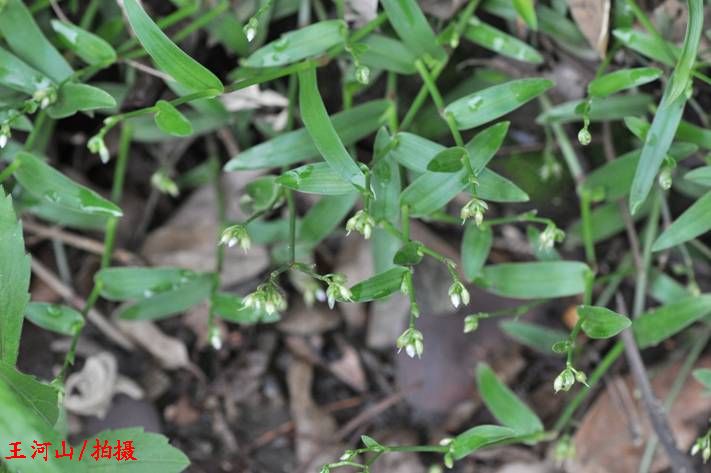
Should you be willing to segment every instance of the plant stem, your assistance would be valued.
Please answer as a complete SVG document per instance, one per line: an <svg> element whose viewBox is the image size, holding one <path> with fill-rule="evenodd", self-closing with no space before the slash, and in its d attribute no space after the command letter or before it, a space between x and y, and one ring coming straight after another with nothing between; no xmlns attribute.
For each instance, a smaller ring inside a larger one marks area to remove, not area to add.
<svg viewBox="0 0 711 473"><path fill-rule="evenodd" d="M285 189L286 198L289 214L289 258L290 264L294 263L296 258L295 254L296 248L295 249L296 231L296 213L295 204L294 200L293 193L290 189Z"/></svg>

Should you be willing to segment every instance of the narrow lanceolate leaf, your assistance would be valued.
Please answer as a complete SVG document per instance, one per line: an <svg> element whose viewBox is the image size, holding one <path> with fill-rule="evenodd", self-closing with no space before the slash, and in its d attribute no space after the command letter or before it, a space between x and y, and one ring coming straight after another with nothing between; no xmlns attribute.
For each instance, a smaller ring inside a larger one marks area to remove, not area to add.
<svg viewBox="0 0 711 473"><path fill-rule="evenodd" d="M515 9L519 17L533 30L538 30L538 23L535 9L535 5L534 0L513 0L512 2Z"/></svg>
<svg viewBox="0 0 711 473"><path fill-rule="evenodd" d="M25 312L26 317L33 323L47 330L70 336L76 334L84 324L84 320L81 314L72 308L60 305L40 302L32 302L27 305Z"/></svg>
<svg viewBox="0 0 711 473"><path fill-rule="evenodd" d="M693 375L696 380L702 384L708 389L711 390L711 369L705 368L701 368L693 371Z"/></svg>
<svg viewBox="0 0 711 473"><path fill-rule="evenodd" d="M132 440L135 453L136 461L120 462L124 464L114 463L109 467L106 463L91 461L87 464L88 472L106 473L116 471L142 473L146 472L177 473L184 471L190 464L190 460L182 451L171 445L168 438L157 433L145 432L143 427L133 427L114 430L106 430L98 433L89 440L89 445L96 437L115 447L119 441L123 444L126 440ZM74 447L76 451L81 451L82 441L78 446Z"/></svg>
<svg viewBox="0 0 711 473"><path fill-rule="evenodd" d="M305 71L299 72L299 99L301 116L305 127L323 158L331 167L336 172L344 179L352 183L358 189L362 191L365 187L365 177L358 165L348 153L329 118L318 89L315 69L311 68Z"/></svg>
<svg viewBox="0 0 711 473"><path fill-rule="evenodd" d="M400 167L396 161L388 153L376 161L372 167L371 186L376 197L371 203L370 213L375 220L386 219L397 226L400 211L399 200L401 189ZM379 156L390 143L392 139L389 135L385 127L381 127L376 135L374 146L374 156Z"/></svg>
<svg viewBox="0 0 711 473"><path fill-rule="evenodd" d="M696 59L702 32L704 17L704 8L702 0L688 0L688 20L682 52L671 78L671 89L669 93L669 100L673 101L684 94L691 80L691 76Z"/></svg>
<svg viewBox="0 0 711 473"><path fill-rule="evenodd" d="M4 190L0 185L0 360L12 366L16 363L25 307L29 299L28 291L30 278L30 260L25 251L22 229L13 209L11 196L4 194Z"/></svg>
<svg viewBox="0 0 711 473"><path fill-rule="evenodd" d="M231 159L225 166L225 170L230 171L249 169L258 169L279 167L313 159L318 156L319 152L306 129L300 129L280 135L270 140L248 149ZM348 146L377 130L385 121L387 109L391 106L388 100L375 100L333 115L329 119L344 145Z"/></svg>
<svg viewBox="0 0 711 473"><path fill-rule="evenodd" d="M419 264L423 258L423 254L421 251L421 243L410 241L412 242L405 243L396 253L393 258L393 263L402 266L411 266Z"/></svg>
<svg viewBox="0 0 711 473"><path fill-rule="evenodd" d="M395 267L358 283L351 288L352 297L355 302L365 302L385 298L396 292L400 291L404 275L409 269L402 267Z"/></svg>
<svg viewBox="0 0 711 473"><path fill-rule="evenodd" d="M0 362L0 382L9 387L17 394L24 408L42 421L50 428L54 426L59 414L59 393L56 388L48 384L42 383L32 376L24 374L18 371L12 366L8 364ZM3 430L3 434L8 434Z"/></svg>
<svg viewBox="0 0 711 473"><path fill-rule="evenodd" d="M220 80L211 72L184 52L166 36L147 14L137 0L124 0L125 11L132 28L143 47L159 68L174 78L177 82L194 91L204 91L213 90L216 96L222 92L224 88Z"/></svg>
<svg viewBox="0 0 711 473"><path fill-rule="evenodd" d="M332 47L344 43L347 33L347 25L341 20L328 20L313 24L303 28L283 34L280 38L258 49L242 62L243 66L254 68L283 66L306 58L324 53Z"/></svg>
<svg viewBox="0 0 711 473"><path fill-rule="evenodd" d="M31 13L22 0L6 0L0 13L0 34L7 43L10 50L22 60L58 83L63 81L73 74L73 70L64 58L46 38L34 20Z"/></svg>
<svg viewBox="0 0 711 473"><path fill-rule="evenodd" d="M117 217L122 216L121 209L110 201L103 198L95 192L74 182L33 154L24 151L17 154L16 159L20 164L14 174L19 183L29 192L35 196L50 202L54 205L89 214L103 215Z"/></svg>
<svg viewBox="0 0 711 473"><path fill-rule="evenodd" d="M210 296L214 283L214 278L212 274L201 274L170 289L140 300L134 304L124 308L119 313L119 318L130 320L156 320L178 314L204 301Z"/></svg>
<svg viewBox="0 0 711 473"><path fill-rule="evenodd" d="M505 426L510 428L518 434L524 435L543 431L543 424L536 414L525 404L504 384L498 378L489 366L483 362L477 366L476 377L479 392L487 407L498 421Z"/></svg>
<svg viewBox="0 0 711 473"><path fill-rule="evenodd" d="M703 294L699 296L692 296L660 307L647 312L634 321L632 326L639 348L646 348L655 345L676 334L696 321L711 314L711 294Z"/></svg>
<svg viewBox="0 0 711 473"><path fill-rule="evenodd" d="M415 0L382 0L382 4L388 17L389 21L399 36L412 52L419 57L427 55L436 60L443 60L446 56L444 49L440 46L434 33L417 3Z"/></svg>
<svg viewBox="0 0 711 473"><path fill-rule="evenodd" d="M92 65L108 65L114 63L117 57L116 53L112 46L103 39L71 23L56 20L52 20L51 25L53 29L61 38L65 45L75 53L86 63Z"/></svg>
<svg viewBox="0 0 711 473"><path fill-rule="evenodd" d="M47 77L24 62L8 51L0 47L0 85L5 87L32 95L36 91L44 89L52 85L52 81Z"/></svg>
<svg viewBox="0 0 711 473"><path fill-rule="evenodd" d="M497 85L466 96L451 103L444 110L444 114L452 114L459 129L470 129L496 119L518 108L553 87L554 83L548 79L529 78L510 81L503 84Z"/></svg>
<svg viewBox="0 0 711 473"><path fill-rule="evenodd" d="M646 199L653 184L659 168L671 145L682 115L686 101L686 94L681 94L675 100L670 100L671 86L668 84L645 140L630 192L629 201L630 210L633 215Z"/></svg>
<svg viewBox="0 0 711 473"><path fill-rule="evenodd" d="M654 81L660 77L662 72L660 69L651 67L641 67L639 68L623 69L607 74L595 79L588 84L588 95L595 97L605 97L623 90L639 86Z"/></svg>
<svg viewBox="0 0 711 473"><path fill-rule="evenodd" d="M427 165L427 171L451 173L458 171L462 168L464 164L462 160L467 158L468 151L462 147L454 147L445 149L437 154Z"/></svg>
<svg viewBox="0 0 711 473"><path fill-rule="evenodd" d="M50 106L47 110L48 114L51 118L58 119L68 117L73 115L79 111L88 111L112 108L116 106L116 101L110 94L99 88L85 84L80 84L68 82L62 85L59 89L57 101Z"/></svg>
<svg viewBox="0 0 711 473"><path fill-rule="evenodd" d="M667 42L661 42L655 37L645 32L631 28L619 28L612 31L613 35L617 39L626 47L652 59L668 66L673 66L677 59L681 54L681 48Z"/></svg>
<svg viewBox="0 0 711 473"><path fill-rule="evenodd" d="M711 166L702 166L704 167L697 168L689 172L684 175L684 179L704 186L711 187Z"/></svg>
<svg viewBox="0 0 711 473"><path fill-rule="evenodd" d="M645 115L653 98L648 94L634 94L614 95L602 99L592 98L590 105L589 116L590 122L618 120L635 115ZM538 124L550 123L556 123L581 122L580 106L583 100L573 100L554 106L542 113L535 119Z"/></svg>
<svg viewBox="0 0 711 473"><path fill-rule="evenodd" d="M585 280L590 270L584 263L571 261L506 263L484 267L482 271L482 280L487 290L496 294L508 297L524 299L549 298L571 296L584 292L585 286Z"/></svg>
<svg viewBox="0 0 711 473"><path fill-rule="evenodd" d="M513 429L496 425L481 425L472 428L456 436L451 445L451 450L453 453L454 459L459 460L482 448L507 440L514 439L518 435Z"/></svg>
<svg viewBox="0 0 711 473"><path fill-rule="evenodd" d="M517 38L495 28L473 16L464 32L464 37L476 44L502 55L515 59L536 64L542 63L543 59L539 52L530 46Z"/></svg>
<svg viewBox="0 0 711 473"><path fill-rule="evenodd" d="M479 276L484 265L487 259L492 245L493 237L493 233L490 226L478 226L472 223L466 225L461 245L462 270L469 281Z"/></svg>
<svg viewBox="0 0 711 473"><path fill-rule="evenodd" d="M583 319L581 327L584 332L591 338L596 339L604 339L613 337L631 325L631 321L625 316L612 311L603 307L587 306L578 306L577 311L578 315Z"/></svg>
<svg viewBox="0 0 711 473"><path fill-rule="evenodd" d="M154 119L157 126L164 132L171 135L182 137L191 135L193 131L191 123L178 109L169 102L160 99L155 105L156 109Z"/></svg>
<svg viewBox="0 0 711 473"><path fill-rule="evenodd" d="M151 297L159 293L169 291L197 277L197 273L186 269L167 267L112 267L100 270L94 277L95 283L101 288L101 296L111 301L124 301L137 300Z"/></svg>
<svg viewBox="0 0 711 473"><path fill-rule="evenodd" d="M658 251L666 249L688 241L702 235L711 229L711 192L708 192L685 211L659 236L652 247L653 251Z"/></svg>
<svg viewBox="0 0 711 473"><path fill-rule="evenodd" d="M334 171L328 163L315 163L305 165L298 168L287 171L277 178L276 182L283 186L300 192L307 193L327 195L340 195L347 194L353 191L353 186Z"/></svg>
<svg viewBox="0 0 711 473"><path fill-rule="evenodd" d="M554 344L567 338L568 334L562 331L539 325L515 320L510 320L499 323L499 327L508 335L520 343L544 354L549 355L557 355L552 349Z"/></svg>
<svg viewBox="0 0 711 473"><path fill-rule="evenodd" d="M416 71L414 64L417 57L401 42L395 39L375 33L369 35L362 41L359 44L365 45L367 49L361 53L359 57L361 64L376 69L380 69L395 72L401 74L414 74Z"/></svg>

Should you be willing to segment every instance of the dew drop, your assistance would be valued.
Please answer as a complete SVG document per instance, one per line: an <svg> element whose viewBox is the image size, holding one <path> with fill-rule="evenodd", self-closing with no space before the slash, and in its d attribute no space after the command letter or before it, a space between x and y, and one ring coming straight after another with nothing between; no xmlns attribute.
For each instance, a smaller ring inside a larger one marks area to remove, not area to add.
<svg viewBox="0 0 711 473"><path fill-rule="evenodd" d="M61 314L61 308L55 305L51 305L47 307L47 314L53 317L59 317Z"/></svg>
<svg viewBox="0 0 711 473"><path fill-rule="evenodd" d="M150 289L146 289L145 291L144 289L143 295L145 298L149 298L153 297L155 293Z"/></svg>
<svg viewBox="0 0 711 473"><path fill-rule="evenodd" d="M495 37L492 43L492 48L497 52L504 48L505 42L502 37Z"/></svg>
<svg viewBox="0 0 711 473"><path fill-rule="evenodd" d="M48 201L56 203L60 200L60 196L59 195L56 191L48 191L42 196Z"/></svg>
<svg viewBox="0 0 711 473"><path fill-rule="evenodd" d="M288 47L289 41L286 37L282 37L274 43L274 49L277 51L282 51L284 50Z"/></svg>

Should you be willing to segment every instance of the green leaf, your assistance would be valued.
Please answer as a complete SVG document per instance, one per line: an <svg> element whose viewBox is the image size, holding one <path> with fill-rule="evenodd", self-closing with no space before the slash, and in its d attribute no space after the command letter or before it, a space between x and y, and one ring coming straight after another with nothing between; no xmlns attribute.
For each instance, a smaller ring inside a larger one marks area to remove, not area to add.
<svg viewBox="0 0 711 473"><path fill-rule="evenodd" d="M684 175L684 179L688 180L695 183L706 186L711 186L711 166L703 166L692 170Z"/></svg>
<svg viewBox="0 0 711 473"><path fill-rule="evenodd" d="M602 76L595 79L588 84L588 95L595 97L606 97L610 95L626 89L640 86L658 79L662 73L661 69L650 67L640 67L638 68L622 69Z"/></svg>
<svg viewBox="0 0 711 473"><path fill-rule="evenodd" d="M273 205L282 195L281 190L278 185L276 176L269 175L258 178L246 185L244 190L246 195L242 204L242 208L248 208L250 213L254 213L270 209Z"/></svg>
<svg viewBox="0 0 711 473"><path fill-rule="evenodd" d="M472 223L467 223L461 243L461 251L462 269L467 279L471 281L481 274L481 270L485 263L489 255L493 239L493 233L490 227L485 225L479 226Z"/></svg>
<svg viewBox="0 0 711 473"><path fill-rule="evenodd" d="M264 310L244 306L242 298L231 293L218 292L212 299L212 307L217 315L225 320L242 325L253 325L259 323L273 323L280 320L280 315L277 313L269 314Z"/></svg>
<svg viewBox="0 0 711 473"><path fill-rule="evenodd" d="M581 328L590 338L597 339L605 339L613 337L618 334L631 325L630 319L622 315L603 307L589 306L582 305L577 307L578 315L583 318Z"/></svg>
<svg viewBox="0 0 711 473"><path fill-rule="evenodd" d="M638 344L640 348L651 347L676 334L696 321L711 314L711 294L703 294L699 296L692 296L660 307L647 312L638 318L634 320L632 327Z"/></svg>
<svg viewBox="0 0 711 473"><path fill-rule="evenodd" d="M193 131L191 123L178 109L169 102L164 100L159 100L155 105L156 111L154 115L154 119L157 126L164 132L170 135L182 137L191 135Z"/></svg>
<svg viewBox="0 0 711 473"><path fill-rule="evenodd" d="M428 164L426 170L434 172L450 173L458 171L463 168L463 163L462 159L468 159L468 154L467 149L460 147L454 147L450 148L447 148L436 154Z"/></svg>
<svg viewBox="0 0 711 473"><path fill-rule="evenodd" d="M711 192L708 192L682 213L655 241L652 248L653 251L660 251L683 243L702 235L711 229L711 196Z"/></svg>
<svg viewBox="0 0 711 473"><path fill-rule="evenodd" d="M396 73L405 75L414 74L416 71L414 64L417 58L403 43L395 39L375 33L367 36L364 40L357 44L365 45L367 49L359 55L360 63L370 68L391 71Z"/></svg>
<svg viewBox="0 0 711 473"><path fill-rule="evenodd" d="M0 34L8 44L10 50L16 54L18 58L47 76L55 82L60 83L72 75L73 71L65 59L47 39L34 20L31 13L21 0L6 0L0 14Z"/></svg>
<svg viewBox="0 0 711 473"><path fill-rule="evenodd" d="M325 238L330 235L352 208L355 203L358 194L352 191L350 194L335 196L326 196L322 198L312 207L302 220L300 228L297 234L299 241L308 243L314 246Z"/></svg>
<svg viewBox="0 0 711 473"><path fill-rule="evenodd" d="M538 23L535 8L534 0L513 0L513 5L520 18L534 31L538 29Z"/></svg>
<svg viewBox="0 0 711 473"><path fill-rule="evenodd" d="M24 310L29 298L28 292L30 279L30 260L25 251L22 228L15 214L12 204L12 198L4 193L4 189L0 185L0 361L14 366L17 358L22 327Z"/></svg>
<svg viewBox="0 0 711 473"><path fill-rule="evenodd" d="M103 198L95 192L74 182L47 164L38 157L30 153L22 151L15 158L20 165L14 173L15 177L26 190L38 197L46 200L58 206L89 214L104 215L112 217L122 217L121 209L111 202Z"/></svg>
<svg viewBox="0 0 711 473"><path fill-rule="evenodd" d="M388 17L389 22L398 35L412 52L419 57L423 57L428 56L434 60L443 61L446 57L446 51L440 46L434 33L421 10L415 0L382 0L381 2Z"/></svg>
<svg viewBox="0 0 711 473"><path fill-rule="evenodd" d="M705 368L700 368L693 371L693 375L696 380L702 384L708 389L711 390L711 369Z"/></svg>
<svg viewBox="0 0 711 473"><path fill-rule="evenodd" d="M99 88L85 84L67 82L59 88L57 101L50 106L47 110L49 116L55 119L59 119L71 116L80 111L89 111L99 109L103 109L116 107L117 103L111 95Z"/></svg>
<svg viewBox="0 0 711 473"><path fill-rule="evenodd" d="M375 195L375 199L371 202L370 213L375 220L385 219L397 225L400 211L399 200L401 189L400 167L397 162L388 153L372 165L371 186ZM387 132L386 128L382 127L376 135L374 146L374 156L378 156L382 152L385 147L389 145L392 139Z"/></svg>
<svg viewBox="0 0 711 473"><path fill-rule="evenodd" d="M300 192L325 195L337 195L348 194L353 191L353 186L342 178L328 163L316 163L314 164L307 164L292 170L287 171L277 178L276 182L283 186Z"/></svg>
<svg viewBox="0 0 711 473"><path fill-rule="evenodd" d="M454 101L445 108L444 114L452 114L458 128L463 130L473 128L496 119L518 108L553 87L554 83L550 80L537 78L528 78L511 81L482 90Z"/></svg>
<svg viewBox="0 0 711 473"><path fill-rule="evenodd" d="M299 162L313 159L319 156L319 152L306 129L302 129L286 133L270 140L247 149L226 163L225 171L271 168L286 166ZM376 131L385 122L386 112L392 103L386 100L374 100L328 117L344 145L348 146Z"/></svg>
<svg viewBox="0 0 711 473"><path fill-rule="evenodd" d="M532 47L515 37L505 33L483 22L476 17L472 17L463 35L472 42L497 53L514 59L535 64L539 64L543 62L543 57Z"/></svg>
<svg viewBox="0 0 711 473"><path fill-rule="evenodd" d="M38 302L30 302L25 309L25 316L33 323L47 330L66 335L74 335L84 326L84 319L78 311L66 306L54 304Z"/></svg>
<svg viewBox="0 0 711 473"><path fill-rule="evenodd" d="M480 362L476 370L476 378L479 391L484 403L498 421L505 426L510 428L518 434L525 435L543 431L543 424L536 414L526 405L504 384L498 378L488 365Z"/></svg>
<svg viewBox="0 0 711 473"><path fill-rule="evenodd" d="M692 294L687 288L664 272L651 268L649 278L649 286L648 291L649 295L662 304L667 304L686 297Z"/></svg>
<svg viewBox="0 0 711 473"><path fill-rule="evenodd" d="M160 319L180 313L202 302L210 296L214 283L214 275L207 273L190 278L185 282L178 284L171 289L159 292L122 309L119 313L120 318L128 320L153 320Z"/></svg>
<svg viewBox="0 0 711 473"><path fill-rule="evenodd" d="M397 252L394 256L393 261L394 264L402 266L411 266L419 264L423 258L423 254L421 250L421 243L412 241L411 242L405 243Z"/></svg>
<svg viewBox="0 0 711 473"><path fill-rule="evenodd" d="M21 373L12 366L0 361L0 384L10 388L15 394L20 401L23 407L35 417L42 420L47 427L52 428L55 424L59 415L59 393L57 389L51 385L40 382L35 377ZM3 409L10 408L3 404ZM4 436L7 433L3 431Z"/></svg>
<svg viewBox="0 0 711 473"><path fill-rule="evenodd" d="M515 320L500 322L499 326L505 333L520 343L541 353L548 355L555 355L556 353L552 351L552 347L558 342L567 338L568 335L562 331L539 325Z"/></svg>
<svg viewBox="0 0 711 473"><path fill-rule="evenodd" d="M112 267L100 270L95 276L94 280L101 290L101 296L112 301L120 301L135 300L152 297L156 294L168 291L197 277L197 273L186 269L167 267Z"/></svg>
<svg viewBox="0 0 711 473"><path fill-rule="evenodd" d="M347 25L341 20L328 20L315 23L306 27L283 34L280 38L258 49L242 62L243 66L255 68L283 66L313 56L319 55L331 48L344 43L347 33Z"/></svg>
<svg viewBox="0 0 711 473"><path fill-rule="evenodd" d="M677 59L681 54L681 49L670 43L662 44L653 36L645 32L630 28L619 28L612 31L613 36L621 42L625 47L637 52L652 59L668 66L673 66ZM673 58L666 52L671 51Z"/></svg>
<svg viewBox="0 0 711 473"><path fill-rule="evenodd" d="M110 44L100 37L71 23L57 20L52 20L51 25L53 29L60 37L68 48L70 49L85 62L90 65L102 65L106 66L115 62L117 58L116 52Z"/></svg>
<svg viewBox="0 0 711 473"><path fill-rule="evenodd" d="M590 106L589 117L592 122L619 120L634 115L645 115L652 101L652 96L645 94L626 94L609 96L604 98L592 98ZM538 116L535 121L540 124L557 123L582 122L583 118L579 111L583 100L575 100L560 104L549 109Z"/></svg>
<svg viewBox="0 0 711 473"><path fill-rule="evenodd" d="M688 0L688 19L682 51L680 56L675 66L671 79L671 87L668 100L673 101L685 94L688 85L689 85L699 47L704 21L704 6L702 0Z"/></svg>
<svg viewBox="0 0 711 473"><path fill-rule="evenodd" d="M301 116L305 127L325 161L344 179L352 183L357 189L361 190L365 189L365 177L358 165L348 153L329 118L318 89L315 69L311 68L307 70L299 72L299 97Z"/></svg>
<svg viewBox="0 0 711 473"><path fill-rule="evenodd" d="M396 292L400 291L404 275L409 269L402 267L395 267L390 269L358 283L350 288L354 302L366 302L385 298Z"/></svg>
<svg viewBox="0 0 711 473"><path fill-rule="evenodd" d="M584 292L586 275L591 271L584 263L573 261L556 261L554 262L540 262L506 263L484 267L482 271L482 279L488 292L503 296L522 299L551 298L570 296Z"/></svg>
<svg viewBox="0 0 711 473"><path fill-rule="evenodd" d="M518 434L510 428L494 425L481 425L472 428L456 436L453 441L450 447L455 460L461 459L480 449L503 441L515 438Z"/></svg>
<svg viewBox="0 0 711 473"><path fill-rule="evenodd" d="M11 53L0 47L0 85L31 95L37 91L45 89L53 85L51 80L40 72L31 67Z"/></svg>
<svg viewBox="0 0 711 473"><path fill-rule="evenodd" d="M145 432L143 426L111 430L103 430L88 440L89 446L97 438L115 447L119 441L132 440L137 461L122 462L118 463L114 460L101 460L97 462L89 459L85 468L90 472L94 471L104 473L116 471L124 471L132 473L151 473L155 472L168 473L178 473L183 471L190 465L190 461L186 455L178 449L171 445L168 438L156 433Z"/></svg>
<svg viewBox="0 0 711 473"><path fill-rule="evenodd" d="M222 93L224 89L223 84L214 74L190 57L171 41L153 21L139 4L137 0L124 0L125 12L130 24L138 39L158 67L171 76L179 83L194 91L214 91L214 96Z"/></svg>

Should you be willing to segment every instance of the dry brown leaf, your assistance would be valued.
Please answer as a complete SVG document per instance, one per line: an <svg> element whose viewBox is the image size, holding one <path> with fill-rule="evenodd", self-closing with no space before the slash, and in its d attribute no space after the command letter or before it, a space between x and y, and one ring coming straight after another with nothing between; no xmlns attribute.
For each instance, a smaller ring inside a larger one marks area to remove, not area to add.
<svg viewBox="0 0 711 473"><path fill-rule="evenodd" d="M367 389L367 379L361 361L355 348L349 344L341 337L336 337L336 341L341 352L342 356L336 360L329 363L329 368L331 372L358 392L365 392Z"/></svg>
<svg viewBox="0 0 711 473"><path fill-rule="evenodd" d="M574 442L577 454L574 462L567 465L567 471L578 473L626 473L632 471L637 471L641 457L647 442L653 435L646 412L634 395L634 382L628 377L623 378L617 377L607 384L608 388L598 398L586 414L574 438ZM683 451L687 451L698 434L697 429L700 418L706 418L711 410L711 400L700 383L687 382L667 416L675 436L678 447ZM652 386L658 399L664 399L677 376L681 361L667 366L652 379ZM668 465L665 455L658 450L651 471L659 472L665 469ZM706 357L699 362L697 367L711 367L711 357Z"/></svg>
<svg viewBox="0 0 711 473"><path fill-rule="evenodd" d="M293 303L281 321L277 323L277 328L283 332L292 335L311 336L309 335L320 334L329 331L337 327L340 323L340 319L337 312L330 310L324 304L317 304L311 307L306 306L303 302L299 301Z"/></svg>
<svg viewBox="0 0 711 473"><path fill-rule="evenodd" d="M378 0L346 0L345 5L346 9L345 16L346 20L353 24L354 26L358 27L362 26L375 18L377 14L378 4Z"/></svg>
<svg viewBox="0 0 711 473"><path fill-rule="evenodd" d="M195 191L167 223L149 234L140 252L154 265L175 266L198 271L214 271L216 259L215 249L218 226L215 209L216 205L214 189L208 186ZM225 262L221 280L225 287L249 280L266 269L269 263L267 251L264 247L254 246L246 253L237 248L227 248L225 254ZM228 219L239 221L245 218L238 204L245 184L257 177L261 172L242 171L237 173L228 173L222 177L228 206Z"/></svg>
<svg viewBox="0 0 711 473"><path fill-rule="evenodd" d="M344 240L340 251L337 256L336 271L345 275L350 285L373 276L374 268L371 246L369 241L358 237L351 237ZM364 304L342 303L338 304L339 310L343 313L347 324L353 330L359 330L364 327L366 320L366 307Z"/></svg>
<svg viewBox="0 0 711 473"><path fill-rule="evenodd" d="M602 59L606 54L609 36L610 0L570 0L569 4L572 16L581 31L588 42L597 52Z"/></svg>
<svg viewBox="0 0 711 473"><path fill-rule="evenodd" d="M315 471L323 465L332 461L343 452L344 446L339 444L333 445L333 437L337 429L337 424L332 417L317 406L312 398L311 393L313 378L313 366L307 362L292 357L290 363L287 378L288 387L290 396L290 409L295 428L295 439L297 460L304 466L303 471Z"/></svg>
<svg viewBox="0 0 711 473"><path fill-rule="evenodd" d="M188 352L184 344L180 339L166 335L154 323L147 321L132 321L116 319L116 322L119 327L126 335L159 361L162 366L167 369L178 369L188 367L190 363Z"/></svg>
<svg viewBox="0 0 711 473"><path fill-rule="evenodd" d="M188 397L184 396L181 396L178 401L166 407L164 412L164 416L166 420L175 424L181 427L187 426L193 424L199 420L201 413L201 411L193 407Z"/></svg>

